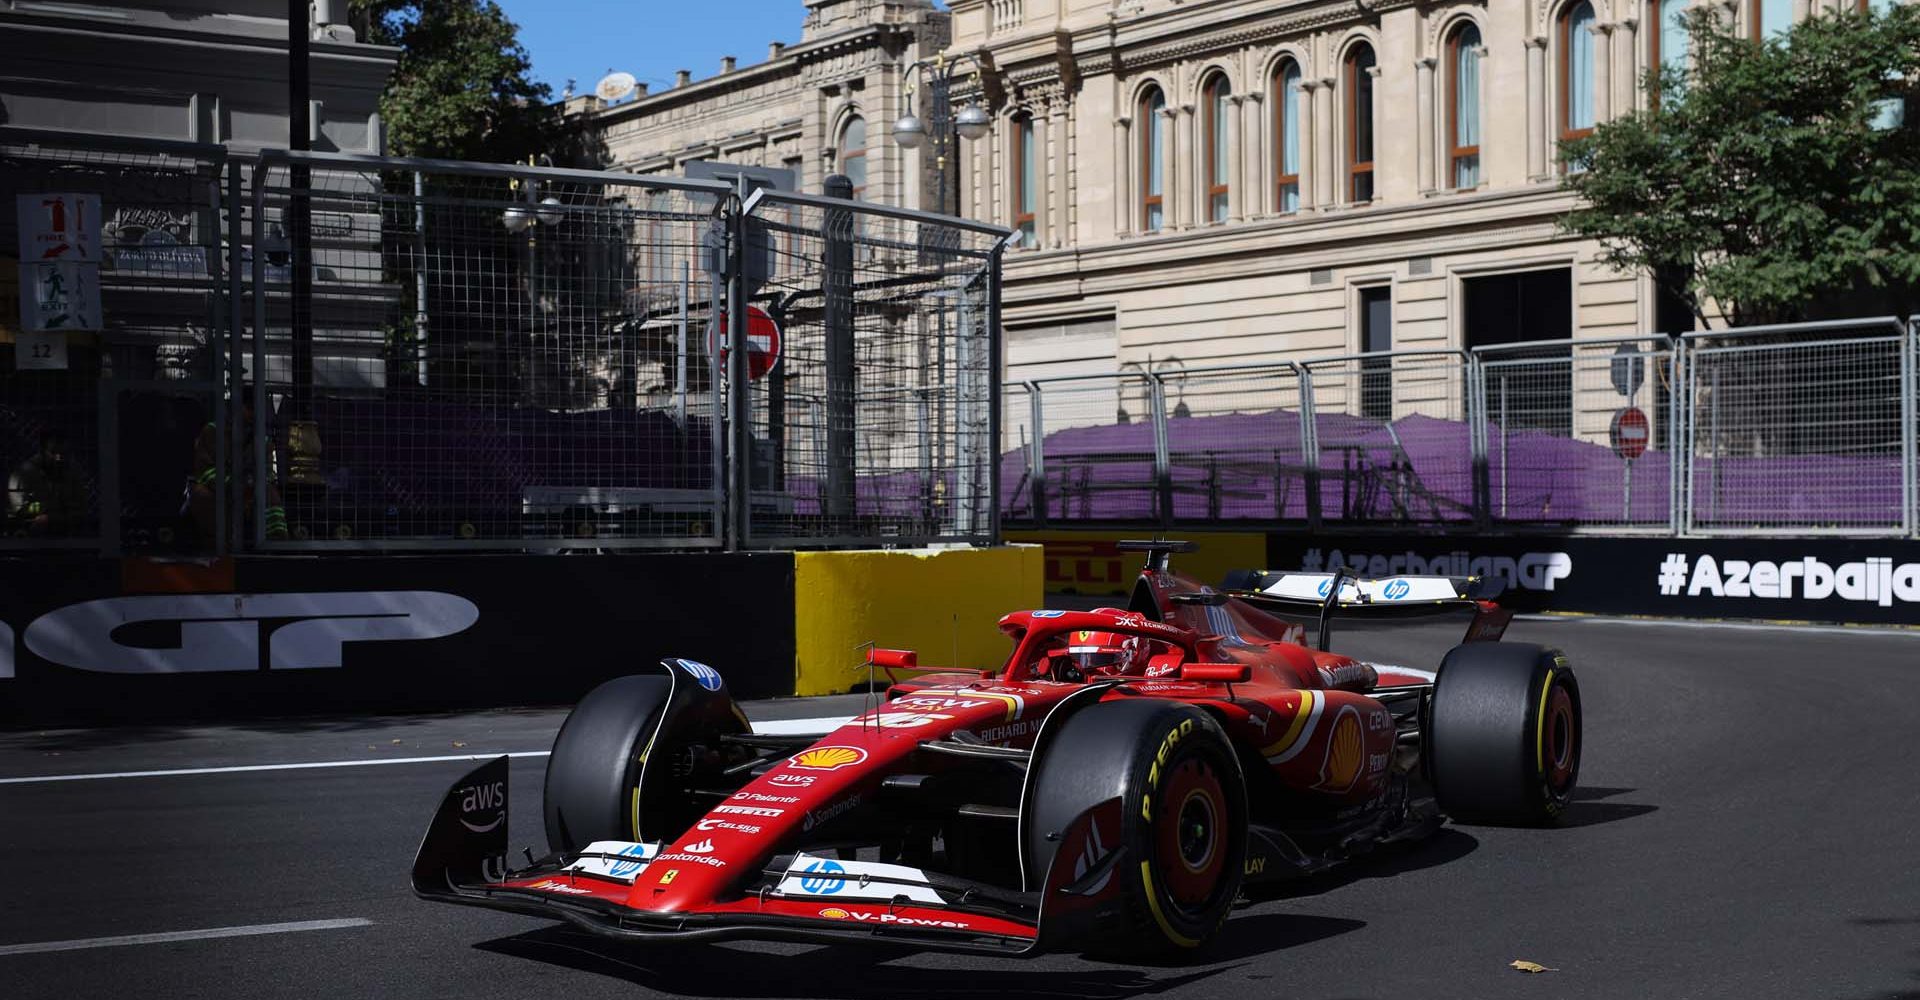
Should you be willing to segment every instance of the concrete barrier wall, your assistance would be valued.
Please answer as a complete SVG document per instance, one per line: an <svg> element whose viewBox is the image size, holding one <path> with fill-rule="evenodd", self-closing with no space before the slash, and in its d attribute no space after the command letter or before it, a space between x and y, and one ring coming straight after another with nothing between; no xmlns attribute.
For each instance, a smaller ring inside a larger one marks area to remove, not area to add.
<svg viewBox="0 0 1920 1000"><path fill-rule="evenodd" d="M1007 612L1042 606L1042 548L1028 544L986 549L940 549L803 552L795 554L795 691L802 696L843 692L868 682L862 644L917 650L922 664L978 669L1001 666L1009 652L1009 642L993 626Z"/></svg>

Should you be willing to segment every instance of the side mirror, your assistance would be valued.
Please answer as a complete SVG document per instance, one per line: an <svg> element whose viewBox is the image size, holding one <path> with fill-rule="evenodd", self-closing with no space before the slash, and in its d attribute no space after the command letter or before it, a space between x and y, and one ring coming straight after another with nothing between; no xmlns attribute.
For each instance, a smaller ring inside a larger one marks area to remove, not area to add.
<svg viewBox="0 0 1920 1000"><path fill-rule="evenodd" d="M874 648L869 651L868 662L884 669L898 668L903 669L917 668L917 652L912 650L903 650Z"/></svg>
<svg viewBox="0 0 1920 1000"><path fill-rule="evenodd" d="M1245 683L1251 679L1251 668L1245 664L1229 663L1187 663L1182 665L1179 675L1180 680L1231 683Z"/></svg>

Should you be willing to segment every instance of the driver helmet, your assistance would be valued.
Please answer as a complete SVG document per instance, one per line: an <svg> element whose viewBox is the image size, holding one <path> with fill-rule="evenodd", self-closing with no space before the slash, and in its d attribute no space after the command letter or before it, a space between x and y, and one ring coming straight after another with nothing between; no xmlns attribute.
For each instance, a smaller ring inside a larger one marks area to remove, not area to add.
<svg viewBox="0 0 1920 1000"><path fill-rule="evenodd" d="M1148 658L1145 641L1141 637L1096 630L1079 630L1068 633L1068 656L1083 673L1094 674L1125 675L1142 673Z"/></svg>

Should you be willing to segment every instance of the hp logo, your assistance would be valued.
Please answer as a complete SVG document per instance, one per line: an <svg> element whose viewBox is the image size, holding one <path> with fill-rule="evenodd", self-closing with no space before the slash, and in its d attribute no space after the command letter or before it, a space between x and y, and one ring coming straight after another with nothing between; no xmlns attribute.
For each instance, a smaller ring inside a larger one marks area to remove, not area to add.
<svg viewBox="0 0 1920 1000"><path fill-rule="evenodd" d="M845 869L840 863L830 860L816 861L805 869L809 876L801 879L800 885L803 892L819 895L829 895L837 893L844 888L845 879L840 877L828 877L844 875Z"/></svg>
<svg viewBox="0 0 1920 1000"><path fill-rule="evenodd" d="M1400 600L1407 596L1410 591L1410 585L1405 579L1395 579L1387 583L1381 592L1386 600Z"/></svg>

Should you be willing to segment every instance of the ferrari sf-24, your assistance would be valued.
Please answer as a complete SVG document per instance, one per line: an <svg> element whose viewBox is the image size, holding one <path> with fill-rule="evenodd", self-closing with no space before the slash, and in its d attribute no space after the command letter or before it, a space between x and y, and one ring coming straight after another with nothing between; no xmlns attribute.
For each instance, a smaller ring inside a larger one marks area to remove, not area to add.
<svg viewBox="0 0 1920 1000"><path fill-rule="evenodd" d="M559 919L604 936L635 940L886 940L922 947L1007 953L1064 950L1134 956L1192 953L1216 935L1243 889L1305 875L1433 832L1445 821L1547 826L1565 809L1576 782L1581 746L1581 700L1573 669L1556 650L1499 641L1511 615L1495 603L1498 583L1475 578L1403 576L1369 581L1332 573L1238 571L1216 589L1169 568L1182 543L1151 542L1127 609L1018 611L999 620L1013 650L998 670L929 670L908 650L873 650L869 659L892 680L870 710L823 734L756 733L715 668L681 657L595 687L571 712L557 735L544 777L544 826L551 854L508 867L508 759L488 761L449 788L412 867L413 888L423 898ZM1335 620L1451 611L1471 616L1465 637L1431 672L1370 664L1326 649Z"/></svg>

